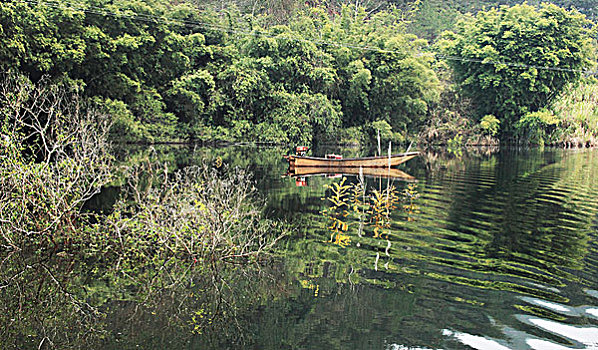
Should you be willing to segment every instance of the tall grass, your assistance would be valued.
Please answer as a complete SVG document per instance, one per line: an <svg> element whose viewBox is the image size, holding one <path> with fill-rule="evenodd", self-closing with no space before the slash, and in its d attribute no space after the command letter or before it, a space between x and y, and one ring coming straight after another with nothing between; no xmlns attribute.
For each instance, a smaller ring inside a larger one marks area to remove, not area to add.
<svg viewBox="0 0 598 350"><path fill-rule="evenodd" d="M598 82L594 79L583 82L577 86L572 86L559 98L553 103L550 109L559 118L559 125L555 133L555 143L568 147L593 147L598 146Z"/></svg>

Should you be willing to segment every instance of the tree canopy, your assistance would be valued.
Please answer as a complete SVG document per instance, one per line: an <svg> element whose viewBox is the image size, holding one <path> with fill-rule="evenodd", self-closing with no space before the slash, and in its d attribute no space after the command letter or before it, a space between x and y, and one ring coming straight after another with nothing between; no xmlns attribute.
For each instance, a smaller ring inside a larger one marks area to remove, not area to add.
<svg viewBox="0 0 598 350"><path fill-rule="evenodd" d="M113 119L112 138L126 142L187 140L191 139L291 143L336 140L339 128L366 134L381 127L391 135L414 134L435 115L448 108L454 97L440 99L442 91L453 91L453 82L442 69L429 44L410 32L421 32L425 37L434 38L440 28L454 27L454 33L445 35L440 45L444 54L459 58L447 60L457 81L478 108L478 116L493 115L499 118L504 131L509 132L524 114L540 110L569 83L575 82L590 65L594 54L591 23L577 12L563 9L554 5L501 7L482 12L475 16L461 13L497 3L481 0L449 8L441 14L444 19L432 22L437 0L405 1L372 0L359 6L333 1L322 4L289 2L270 8L267 1L243 2L215 11L208 1L161 2L153 0L83 0L76 5L69 3L8 1L0 3L0 71L16 70L35 82L44 75L80 87L89 101L108 112ZM557 68L553 70L538 70L535 66ZM563 4L577 6L584 0ZM458 24L453 25L454 18L463 18Z"/></svg>
<svg viewBox="0 0 598 350"><path fill-rule="evenodd" d="M568 83L579 80L592 65L592 60L595 56L595 48L592 43L590 22L582 15L575 11L568 11L555 5L543 4L538 8L524 4L511 7L505 6L478 13L459 22L455 32L446 33L441 45L445 54L460 57L448 61L455 73L455 77L465 93L473 98L479 116L494 115L500 119L504 132L511 132L516 122L528 113L539 111L561 92Z"/></svg>
<svg viewBox="0 0 598 350"><path fill-rule="evenodd" d="M209 10L200 11L189 3L170 4L155 1L125 0L110 2L99 0L85 0L80 6L12 1L0 3L0 69L16 69L34 81L45 75L82 85L89 98L109 111L114 121L113 136L127 141L144 140L149 141L188 138L307 143L313 140L331 138L336 127L361 125L382 119L399 130L421 123L427 113L428 105L437 98L439 88L430 58L418 54L426 43L406 33L399 10L382 11L372 16L363 9L344 5L337 14L319 6L309 7L290 16L284 25L272 25L268 18L243 14L233 9L219 13Z"/></svg>

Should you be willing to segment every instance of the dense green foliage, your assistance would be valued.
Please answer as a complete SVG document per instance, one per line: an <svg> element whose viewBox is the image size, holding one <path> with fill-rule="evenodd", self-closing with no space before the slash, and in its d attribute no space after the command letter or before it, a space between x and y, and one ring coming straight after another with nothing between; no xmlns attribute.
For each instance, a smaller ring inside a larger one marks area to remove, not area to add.
<svg viewBox="0 0 598 350"><path fill-rule="evenodd" d="M488 10L473 18L464 14L508 2L482 1L372 1L349 5L341 1L330 1L323 4L261 1L216 4L210 1L162 2L147 0L122 0L114 3L101 0L85 0L80 5L11 1L0 3L0 70L18 70L34 82L46 75L67 85L82 87L86 98L112 118L111 139L121 142L148 142L185 140L244 141L299 144L317 141L367 143L381 131L384 139L401 142L423 130L427 140L443 142L465 132L467 143L487 142L496 132L479 125L479 118L489 114L499 118L502 137L513 137L518 119L547 105L567 84L575 82L581 74L565 71L551 71L492 64L480 64L476 61L587 69L592 56L590 24L578 14L548 4L538 8L527 5ZM459 59L436 58L429 43L408 32L434 40L443 29L455 29L445 52ZM576 7L591 16L591 8L581 1L558 4ZM441 129L452 130L444 136L437 133ZM448 73L442 59L455 71Z"/></svg>
<svg viewBox="0 0 598 350"><path fill-rule="evenodd" d="M550 113L555 116L551 119L556 119L557 128L551 133L549 133L546 141L552 143L565 145L569 147L598 146L598 83L594 80L587 80L576 86L572 85L567 88L564 93L551 104L548 109Z"/></svg>
<svg viewBox="0 0 598 350"><path fill-rule="evenodd" d="M464 59L452 59L448 62L454 70L456 79L465 93L472 98L479 115L492 114L499 118L503 132L510 136L518 121L528 113L535 113L544 107L570 83L577 81L583 76L583 71L591 67L595 52L590 36L589 22L582 16L574 12L570 12L553 5L542 5L539 9L525 4L511 7L503 7L483 12L459 22L456 33L448 33L442 43L444 52L450 55ZM554 67L555 69L544 69L540 67Z"/></svg>
<svg viewBox="0 0 598 350"><path fill-rule="evenodd" d="M336 127L360 125L382 119L399 130L420 123L438 92L436 80L429 58L417 56L425 42L405 33L400 11L381 12L371 17L363 8L343 7L341 13L328 15L324 8L309 8L292 16L285 25L268 26L267 19L248 17L233 11L224 16L210 11L199 11L188 4L172 5L149 1L126 0L115 3L89 1L77 9L66 6L9 2L0 4L0 61L4 70L16 68L35 81L43 75L66 78L84 85L86 94L113 116L113 136L126 141L150 141L192 138L205 139L250 140L269 142L310 142L314 139L331 139ZM368 46L373 50L354 49L343 46Z"/></svg>

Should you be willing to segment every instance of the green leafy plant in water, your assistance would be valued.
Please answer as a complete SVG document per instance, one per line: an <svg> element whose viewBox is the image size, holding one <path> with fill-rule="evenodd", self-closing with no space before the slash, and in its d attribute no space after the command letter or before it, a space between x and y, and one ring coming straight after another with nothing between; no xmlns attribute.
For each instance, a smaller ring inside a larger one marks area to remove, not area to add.
<svg viewBox="0 0 598 350"><path fill-rule="evenodd" d="M389 186L383 190L373 190L370 199L369 208L368 212L370 216L370 222L373 223L374 229L374 238L382 237L385 232L388 237L388 231L384 231L391 227L390 213L398 207L396 205L399 200L395 186Z"/></svg>
<svg viewBox="0 0 598 350"><path fill-rule="evenodd" d="M419 198L420 194L418 193L416 184L409 184L403 193L403 198L406 200L407 204L403 205L403 209L407 212L407 221L415 221L414 214L420 213L419 206L415 205L415 201Z"/></svg>
<svg viewBox="0 0 598 350"><path fill-rule="evenodd" d="M360 207L364 204L365 198L365 192L364 183L361 182L352 184L350 191L352 208L354 212L359 213L360 209Z"/></svg>
<svg viewBox="0 0 598 350"><path fill-rule="evenodd" d="M351 193L351 201L353 208L352 214L353 213L357 219L358 223L358 227L357 234L359 237L363 237L364 228L364 224L366 217L367 202L366 191L366 186L365 181L363 175L360 170L360 175L358 178L358 182L352 184Z"/></svg>
<svg viewBox="0 0 598 350"><path fill-rule="evenodd" d="M332 233L329 242L346 248L350 243L350 238L346 233L348 230L348 223L346 219L349 214L349 210L351 207L350 197L351 185L345 185L346 178L343 178L340 183L334 183L331 185L325 185L325 187L331 191L331 194L324 199L328 200L331 204L331 206L321 211L321 213L328 221L327 227Z"/></svg>
<svg viewBox="0 0 598 350"><path fill-rule="evenodd" d="M312 290L313 290L314 294L314 297L317 297L319 292L319 288L320 288L319 284L312 282L314 281L308 280L300 280L301 287L305 289Z"/></svg>
<svg viewBox="0 0 598 350"><path fill-rule="evenodd" d="M321 213L327 220L327 229L331 231L331 236L329 242L344 247L348 246L351 240L347 233L352 219L360 222L358 233L359 237L362 237L362 224L365 220L374 227L373 238L380 238L387 235L392 221L390 216L393 210L397 209L400 197L395 186L389 186L385 189L373 190L370 194L366 194L365 185L362 181L353 184L345 185L346 178L343 178L342 182L324 186L330 190L330 195L322 199L329 201L331 206L321 211Z"/></svg>

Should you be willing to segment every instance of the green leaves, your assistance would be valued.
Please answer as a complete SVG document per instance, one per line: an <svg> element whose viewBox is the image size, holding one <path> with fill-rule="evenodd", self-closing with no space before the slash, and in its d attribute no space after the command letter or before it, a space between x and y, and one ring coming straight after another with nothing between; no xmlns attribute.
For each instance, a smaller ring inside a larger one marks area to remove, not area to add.
<svg viewBox="0 0 598 350"><path fill-rule="evenodd" d="M83 31L83 16L81 12L59 8L50 8L42 6L35 6L20 2L9 2L0 5L0 45L0 67L4 70L17 67L25 70L28 74L38 77L42 74L64 69L71 69L82 63L85 56L86 42L80 38Z"/></svg>
<svg viewBox="0 0 598 350"><path fill-rule="evenodd" d="M346 5L338 15L323 16L315 9L311 9L297 15L289 25L292 29L300 30L305 39L318 43L318 49L324 52L329 58L329 63L338 77L331 91L326 93L334 99L338 99L342 107L344 126L359 126L378 119L389 121L393 127L403 128L408 125L417 125L426 113L428 104L437 99L440 90L436 76L431 68L429 59L419 55L419 51L426 43L414 36L404 33L404 22L401 12L381 11L369 18L364 9ZM353 48L353 46L365 47L369 49Z"/></svg>
<svg viewBox="0 0 598 350"><path fill-rule="evenodd" d="M564 93L560 96L551 104L550 109L559 119L559 126L558 143L570 147L598 146L598 82L594 79L587 79L577 86L575 85L569 85Z"/></svg>
<svg viewBox="0 0 598 350"><path fill-rule="evenodd" d="M499 132L500 128L500 120L498 120L495 116L491 115L485 115L480 121L480 128L484 134L491 136L494 136Z"/></svg>
<svg viewBox="0 0 598 350"><path fill-rule="evenodd" d="M185 123L202 123L201 116L208 115L212 112L210 104L210 97L214 94L215 84L215 78L206 70L200 70L195 73L186 75L174 81L171 88L166 93L170 109L174 111L178 117L179 121Z"/></svg>
<svg viewBox="0 0 598 350"><path fill-rule="evenodd" d="M0 4L0 63L5 68L15 68L35 80L45 73L54 78L65 76L84 83L86 95L105 102L113 117L120 141L161 141L188 138L236 139L282 143L291 142L307 143L320 139L331 139L339 126L362 126L377 120L385 120L397 132L421 124L430 104L437 100L440 88L429 58L418 54L427 43L405 32L404 12L393 10L367 13L364 8L344 7L340 13L330 13L324 8L309 8L292 16L285 25L259 26L271 22L263 18L242 17L237 11L228 11L226 18L215 12L199 12L188 4L177 5L131 0L108 3L86 0L81 5L86 11L13 2ZM184 26L176 20L211 23L211 28ZM252 31L251 36L236 33Z"/></svg>
<svg viewBox="0 0 598 350"><path fill-rule="evenodd" d="M544 145L546 138L559 122L558 118L551 112L547 110L540 110L542 111L528 113L521 118L515 125L515 128L519 137L525 138L527 142L539 145Z"/></svg>
<svg viewBox="0 0 598 350"><path fill-rule="evenodd" d="M582 71L590 66L595 53L590 41L589 22L581 15L574 11L568 11L553 5L545 4L539 7L534 7L524 4L481 12L475 17L468 18L458 23L456 32L443 36L446 40L442 45L446 54L465 58L462 60L450 60L449 64L454 68L456 78L466 94L474 99L479 115L491 114L497 116L501 122L506 136L512 136L517 121L528 112L536 112L545 107L568 83L576 81L582 76Z"/></svg>

